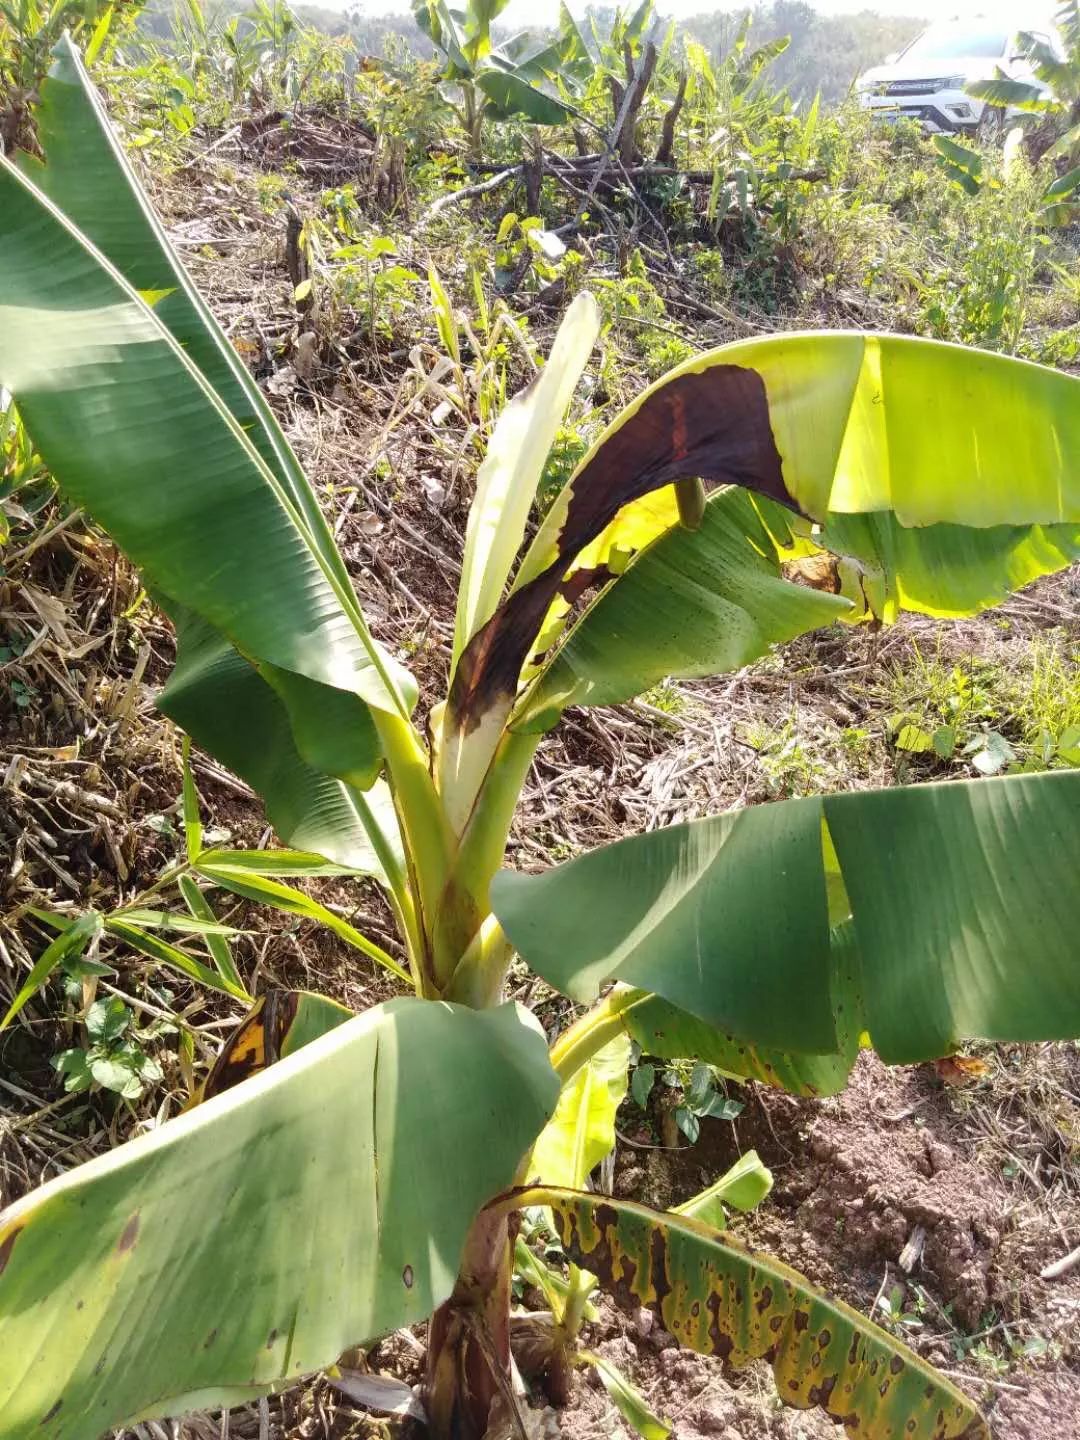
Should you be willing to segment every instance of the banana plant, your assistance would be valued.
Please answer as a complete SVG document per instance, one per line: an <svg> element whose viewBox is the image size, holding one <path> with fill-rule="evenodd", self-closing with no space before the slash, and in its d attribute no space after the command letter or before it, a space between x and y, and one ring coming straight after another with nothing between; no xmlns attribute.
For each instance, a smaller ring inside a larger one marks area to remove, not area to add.
<svg viewBox="0 0 1080 1440"><path fill-rule="evenodd" d="M335 1364L343 1351L430 1316L424 1407L435 1440L480 1440L515 1404L510 1379L512 1233L523 1206L545 1209L573 1266L659 1318L682 1343L733 1362L767 1358L783 1401L822 1409L871 1440L973 1440L988 1433L972 1402L883 1330L697 1215L663 1214L587 1190L589 1170L609 1147L628 1035L651 1055L688 1057L807 1096L836 1093L862 1045L895 1064L949 1053L968 1038L1035 1040L1080 1035L1079 893L1074 882L1080 772L1066 771L786 801L627 839L535 877L503 870L509 825L534 752L568 706L619 704L660 679L733 671L792 637L838 621L972 614L1080 555L1080 381L1028 362L911 338L859 333L783 334L699 354L632 401L598 438L529 541L526 528L544 461L599 331L598 307L583 293L569 307L542 372L501 414L479 472L466 538L447 697L419 730L414 679L371 631L315 497L265 402L172 252L69 42L62 43L37 116L46 161L0 162L0 374L45 465L136 564L177 630L178 656L160 703L194 740L257 790L284 845L375 877L388 894L411 992L354 1016L323 996L264 994L223 1052L201 1105L27 1195L0 1215L0 1438L91 1440L118 1424L252 1400ZM528 1010L505 997L514 956L585 1008L550 1044ZM201 878L245 893L226 857L207 862L190 807L188 839ZM584 1282L557 1321L569 1333L585 1313ZM788 580L811 560L819 589Z"/></svg>
<svg viewBox="0 0 1080 1440"><path fill-rule="evenodd" d="M1056 28L1061 41L1061 54L1043 36L1027 31L1019 32L1017 40L1020 55L1029 63L1034 80L1011 79L999 66L994 77L967 86L968 93L996 107L1044 116L1059 116L1065 129L1047 153L1065 156L1073 166L1080 157L1080 0L1061 0L1056 17Z"/></svg>
<svg viewBox="0 0 1080 1440"><path fill-rule="evenodd" d="M988 172L982 152L946 135L934 135L933 142L941 166L949 180L974 198L987 189L1000 189L1016 171L1019 155L1019 143L1022 137L1019 127L1015 127L1005 141L1004 158L1004 176L1000 178ZM1080 218L1080 202L1076 199L1080 188L1080 166L1050 182L1039 199L1032 223L1045 227L1067 227Z"/></svg>
<svg viewBox="0 0 1080 1440"><path fill-rule="evenodd" d="M488 118L499 120L519 116L535 124L552 125L567 122L572 112L542 86L559 66L559 45L533 42L528 32L520 32L498 48L493 46L489 28L509 0L469 0L463 9L450 7L445 0L413 0L413 14L421 30L446 57L445 83L461 92L461 108L458 114L474 154L480 154L483 122Z"/></svg>

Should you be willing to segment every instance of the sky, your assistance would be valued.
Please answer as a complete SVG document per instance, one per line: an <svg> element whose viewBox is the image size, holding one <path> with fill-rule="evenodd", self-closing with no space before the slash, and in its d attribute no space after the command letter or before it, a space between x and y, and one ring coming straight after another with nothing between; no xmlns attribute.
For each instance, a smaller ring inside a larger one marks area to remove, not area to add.
<svg viewBox="0 0 1080 1440"><path fill-rule="evenodd" d="M1003 0L809 0L816 10L828 14L845 14L871 9L881 14L968 18L989 13L1012 20L1019 27L1024 25L1037 7L1028 0L1019 0L1010 4ZM511 25L541 25L553 22L558 12L559 0L511 0L499 20ZM741 3L712 3L708 0L658 0L658 11L681 18L709 11L743 8ZM359 13L372 15L399 12L410 9L408 0L359 0ZM356 8L357 0L319 0L336 8ZM586 7L587 0L570 0L570 10L580 14Z"/></svg>

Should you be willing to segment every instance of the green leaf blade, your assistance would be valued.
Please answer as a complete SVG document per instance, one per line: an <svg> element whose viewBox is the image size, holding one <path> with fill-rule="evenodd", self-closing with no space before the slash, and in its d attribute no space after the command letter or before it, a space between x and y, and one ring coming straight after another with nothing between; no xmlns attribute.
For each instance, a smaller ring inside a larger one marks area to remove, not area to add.
<svg viewBox="0 0 1080 1440"><path fill-rule="evenodd" d="M756 1043L831 1053L837 1036L829 995L831 959L819 801L812 799L765 806L623 840L539 875L498 874L491 888L493 909L512 943L541 977L582 1004L593 1000L607 981L614 979L657 995L722 1031L752 1036Z"/></svg>
<svg viewBox="0 0 1080 1440"><path fill-rule="evenodd" d="M667 1440L672 1433L671 1425L657 1416L651 1409L645 1399L614 1364L598 1353L586 1350L581 1352L580 1359L595 1368L608 1395L624 1419L643 1440Z"/></svg>
<svg viewBox="0 0 1080 1440"><path fill-rule="evenodd" d="M186 852L189 861L194 860L203 847L203 829L201 821L198 798L190 763L190 738L185 736L182 743L182 810Z"/></svg>
<svg viewBox="0 0 1080 1440"><path fill-rule="evenodd" d="M227 936L210 930L203 932L213 962L222 979L237 990L247 992L234 961ZM200 923L216 923L216 914L191 875L182 875L178 881L178 887L192 917Z"/></svg>
<svg viewBox="0 0 1080 1440"><path fill-rule="evenodd" d="M99 915L91 913L79 917L64 928L42 953L19 989L0 1023L0 1031L4 1030L20 1012L31 997L45 984L56 967L66 958L72 958L82 953L92 938L101 932L102 920Z"/></svg>
<svg viewBox="0 0 1080 1440"><path fill-rule="evenodd" d="M123 920L121 911L114 916L107 917L104 923L105 930L140 954L177 971L207 988L224 993L244 1002L250 1002L251 997L242 984L235 984L225 976L211 969L185 951L162 940L155 935Z"/></svg>
<svg viewBox="0 0 1080 1440"><path fill-rule="evenodd" d="M243 897L327 926L342 939L406 983L411 985L411 977L391 956L338 915L302 892L245 867L200 857L196 867L198 873L214 883Z"/></svg>
<svg viewBox="0 0 1080 1440"><path fill-rule="evenodd" d="M389 792L383 781L363 793L307 763L301 755L286 706L275 689L219 632L188 610L169 604L179 636L177 664L158 702L160 709L263 797L273 829L286 843L320 855L348 870L371 875L392 888L404 868L401 838Z"/></svg>
<svg viewBox="0 0 1080 1440"><path fill-rule="evenodd" d="M569 121L572 113L564 104L519 75L495 68L484 68L476 77L476 85L487 98L489 103L500 116L520 115L536 124L547 125L563 124Z"/></svg>
<svg viewBox="0 0 1080 1440"><path fill-rule="evenodd" d="M243 1085L41 1188L0 1216L0 1306L6 1357L0 1376L0 1433L12 1437L46 1432L52 1440L96 1440L102 1430L191 1408L227 1404L240 1389L254 1397L334 1362L345 1348L423 1319L450 1294L467 1229L481 1205L509 1183L523 1154L555 1105L557 1086L538 1027L512 1006L484 1014L408 999L386 1003L332 1031ZM409 1142L423 1132L423 1149Z"/></svg>
<svg viewBox="0 0 1080 1440"><path fill-rule="evenodd" d="M529 1173L540 1177L541 1183L583 1188L594 1168L614 1149L616 1112L626 1093L630 1045L629 1037L624 1034L617 1037L599 1050L572 1076L563 1088L556 1111L538 1140L528 1167Z"/></svg>
<svg viewBox="0 0 1080 1440"><path fill-rule="evenodd" d="M491 889L494 911L519 952L545 980L583 1002L614 978L659 997L626 1010L626 1024L645 1049L660 1055L695 1053L720 1067L783 1084L782 1076L817 1077L831 1094L842 1082L864 1030L886 1063L908 1063L949 1054L966 1040L1034 1041L1072 1038L1080 1032L1080 972L1075 961L1075 935L1080 932L1080 893L1073 876L1074 841L1080 827L1080 771L1056 771L831 795L819 800L785 801L617 842L536 877L501 872ZM830 926L829 877L824 858L821 818L826 820L851 918ZM789 1067L784 1051L827 1059L820 1068Z"/></svg>

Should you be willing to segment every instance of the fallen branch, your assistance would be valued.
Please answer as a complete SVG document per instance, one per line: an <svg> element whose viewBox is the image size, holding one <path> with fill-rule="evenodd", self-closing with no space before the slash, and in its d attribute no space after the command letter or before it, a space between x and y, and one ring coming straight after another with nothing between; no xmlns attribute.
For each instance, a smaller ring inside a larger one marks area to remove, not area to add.
<svg viewBox="0 0 1080 1440"><path fill-rule="evenodd" d="M713 181L715 173L712 169L683 169L678 166L651 161L623 167L618 165L613 155L560 156L550 150L545 150L546 173L561 176L584 178L584 173L596 166L598 161L607 159L614 176L638 178L679 176L693 183L708 184ZM522 174L523 167L518 165L508 170L492 162L469 162L469 169L479 174L495 175L499 177ZM827 179L827 171L820 167L792 171L786 179L797 182L814 183ZM733 182L737 176L733 172L722 176L725 183ZM437 204L450 201L452 197L444 197ZM456 192L466 198L467 191ZM605 165L601 175L610 167Z"/></svg>
<svg viewBox="0 0 1080 1440"><path fill-rule="evenodd" d="M498 170L487 179L470 185L437 199L420 219L419 224L424 226L447 208L492 191L516 176L521 176L524 172L523 164ZM481 165L473 168L484 170L490 167Z"/></svg>
<svg viewBox="0 0 1080 1440"><path fill-rule="evenodd" d="M1080 1245L1071 1252L1057 1261L1045 1267L1040 1273L1040 1278L1044 1280L1050 1280L1059 1278L1080 1264Z"/></svg>

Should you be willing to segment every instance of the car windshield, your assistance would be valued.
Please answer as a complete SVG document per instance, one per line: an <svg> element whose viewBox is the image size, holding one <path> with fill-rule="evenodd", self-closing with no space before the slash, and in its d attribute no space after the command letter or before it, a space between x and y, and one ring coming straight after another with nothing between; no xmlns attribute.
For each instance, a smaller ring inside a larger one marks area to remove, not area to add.
<svg viewBox="0 0 1080 1440"><path fill-rule="evenodd" d="M951 24L932 27L916 40L903 54L903 60L951 60L971 58L998 58L1004 55L1010 38L1009 32L979 26Z"/></svg>

